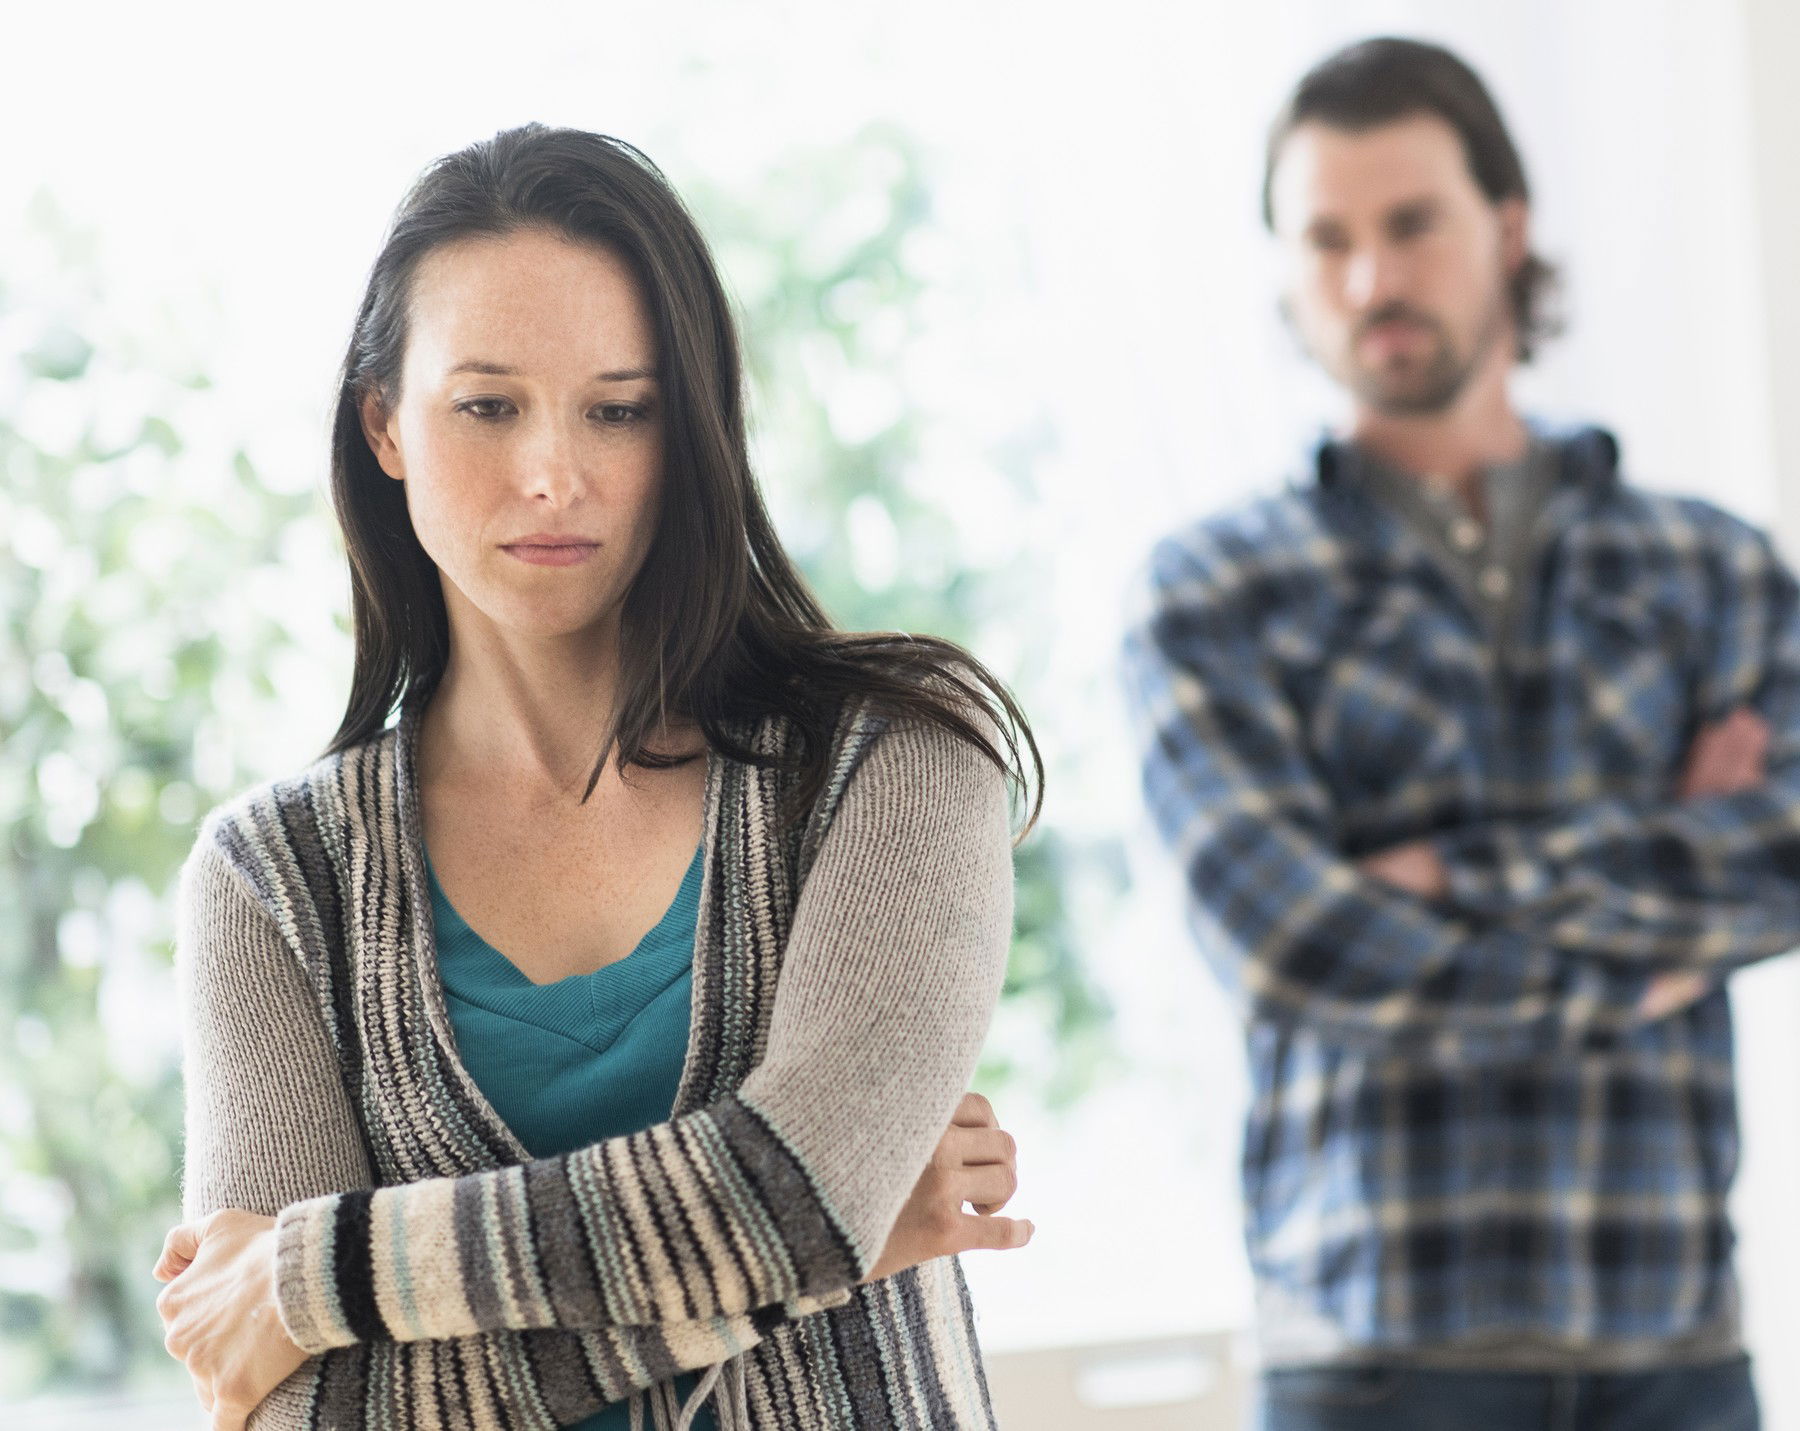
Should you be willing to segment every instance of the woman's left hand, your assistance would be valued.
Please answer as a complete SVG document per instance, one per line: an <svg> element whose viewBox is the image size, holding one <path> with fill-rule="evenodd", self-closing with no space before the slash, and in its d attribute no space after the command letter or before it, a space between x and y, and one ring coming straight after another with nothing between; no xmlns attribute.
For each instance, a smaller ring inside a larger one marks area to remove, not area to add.
<svg viewBox="0 0 1800 1431"><path fill-rule="evenodd" d="M302 1365L307 1356L288 1336L278 1314L275 1277L275 1219L235 1210L223 1210L196 1222L180 1225L169 1233L153 1274L168 1285L157 1298L157 1309L165 1324L165 1349L185 1364L214 1431L242 1431L251 1413L271 1391Z"/></svg>
<svg viewBox="0 0 1800 1431"><path fill-rule="evenodd" d="M862 1280L871 1283L928 1260L978 1249L1006 1250L1024 1246L1034 1233L1031 1221L996 1216L1017 1189L1016 1145L1011 1135L1000 1128L988 1099L972 1092L963 1096L927 1167L922 1171L875 1263ZM973 1214L961 1211L966 1203L974 1209Z"/></svg>

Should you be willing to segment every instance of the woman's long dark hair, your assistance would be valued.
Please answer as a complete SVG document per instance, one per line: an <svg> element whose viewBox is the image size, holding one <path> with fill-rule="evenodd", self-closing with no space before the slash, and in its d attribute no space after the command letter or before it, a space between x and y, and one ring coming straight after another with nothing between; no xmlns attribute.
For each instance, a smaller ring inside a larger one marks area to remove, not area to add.
<svg viewBox="0 0 1800 1431"><path fill-rule="evenodd" d="M733 759L761 761L743 740L745 722L775 713L795 729L796 811L821 788L837 717L846 701L865 697L888 716L932 722L979 748L1031 798L1027 829L1042 805L1042 760L1022 712L1004 685L961 647L936 637L835 631L779 542L749 467L741 363L733 316L702 235L659 169L631 145L602 135L530 124L504 132L433 163L403 201L371 272L341 374L332 450L332 493L350 561L355 658L347 709L327 753L342 752L380 733L394 709L422 710L445 672L450 634L438 570L413 531L402 485L384 477L364 436L360 406L371 393L389 407L398 400L412 281L422 258L447 242L538 227L606 248L631 266L655 325L664 438L660 518L643 564L622 605L617 696L586 794L613 757L621 770L668 767L683 758L655 747L669 715L692 720L712 748Z"/></svg>

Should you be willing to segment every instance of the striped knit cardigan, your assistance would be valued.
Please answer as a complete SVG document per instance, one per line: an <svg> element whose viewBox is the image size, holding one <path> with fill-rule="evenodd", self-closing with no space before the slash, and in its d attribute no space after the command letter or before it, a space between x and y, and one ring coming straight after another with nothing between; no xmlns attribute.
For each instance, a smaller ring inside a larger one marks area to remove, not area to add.
<svg viewBox="0 0 1800 1431"><path fill-rule="evenodd" d="M190 1217L228 1206L277 1215L279 1311L310 1360L261 1406L257 1428L549 1428L572 1423L608 1402L644 1396L659 1426L682 1421L667 1383L680 1370L702 1371L723 1429L993 1427L964 1277L954 1258L861 1285L970 1075L1001 981L1012 920L1010 843L1003 780L983 756L934 727L847 717L838 733L825 792L804 820L783 820L791 775L710 756L690 1044L671 1122L558 1157L531 1161L460 1064L436 971L415 769L417 718L290 780L254 791L210 816L183 873L179 951L189 1095L184 1204ZM790 733L773 718L746 732L758 753L780 757Z"/></svg>

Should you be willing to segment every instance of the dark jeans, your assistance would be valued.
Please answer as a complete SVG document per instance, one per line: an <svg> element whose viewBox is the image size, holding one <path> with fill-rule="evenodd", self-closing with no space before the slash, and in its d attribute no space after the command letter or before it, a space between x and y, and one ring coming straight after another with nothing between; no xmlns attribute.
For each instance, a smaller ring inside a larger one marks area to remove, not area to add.
<svg viewBox="0 0 1800 1431"><path fill-rule="evenodd" d="M1725 1363L1623 1374L1545 1374L1415 1370L1398 1367L1275 1370L1264 1376L1260 1431L1758 1431L1760 1421L1747 1357Z"/></svg>

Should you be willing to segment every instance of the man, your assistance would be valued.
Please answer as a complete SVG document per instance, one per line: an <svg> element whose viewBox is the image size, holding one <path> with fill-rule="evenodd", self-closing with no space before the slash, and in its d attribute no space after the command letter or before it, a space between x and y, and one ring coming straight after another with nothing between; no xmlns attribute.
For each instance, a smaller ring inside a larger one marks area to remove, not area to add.
<svg viewBox="0 0 1800 1431"><path fill-rule="evenodd" d="M1163 541L1152 559L1152 610L1127 644L1129 680L1144 727L1144 790L1180 862L1200 940L1246 1011L1254 1093L1244 1163L1270 1429L1752 1428L1758 1416L1740 1338L1725 1197L1737 1159L1727 975L1800 944L1800 619L1795 584L1759 533L1702 502L1648 494L1620 481L1615 442L1595 428L1557 435L1524 422L1508 398L1509 373L1543 334L1546 269L1530 252L1526 176L1501 119L1476 74L1440 47L1383 38L1334 54L1306 76L1271 133L1264 214L1289 264L1285 310L1312 354L1348 392L1351 417L1293 488Z"/></svg>

